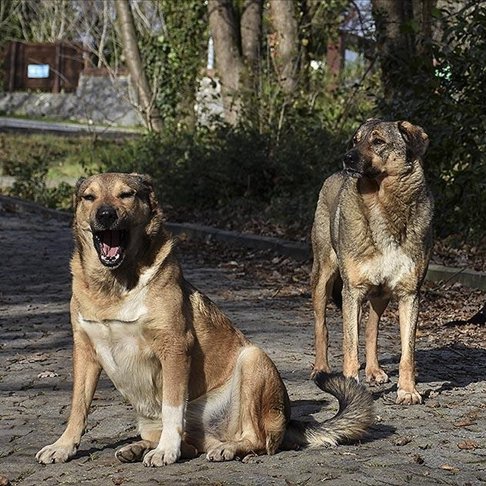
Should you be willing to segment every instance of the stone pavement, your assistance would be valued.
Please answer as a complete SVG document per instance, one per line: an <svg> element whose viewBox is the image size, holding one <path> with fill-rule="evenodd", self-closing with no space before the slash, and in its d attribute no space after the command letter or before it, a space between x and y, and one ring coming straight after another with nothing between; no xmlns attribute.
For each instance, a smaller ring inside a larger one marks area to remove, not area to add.
<svg viewBox="0 0 486 486"><path fill-rule="evenodd" d="M399 356L398 325L390 322L384 324L380 337L382 362L392 379L391 383L372 390L375 398L377 422L363 443L332 448L283 452L271 457L263 456L248 462L208 463L203 457L158 469L149 469L140 464L122 464L115 459L113 451L136 436L134 414L105 377L101 381L92 406L88 429L76 457L70 463L41 466L33 458L38 449L56 439L63 430L69 411L71 383L71 340L68 307L70 295L69 259L72 245L68 221L33 212L18 212L4 205L0 210L0 476L10 479L11 484L34 485L80 484L97 485L209 484L214 485L311 485L325 482L332 485L475 484L486 482L486 403L486 351L457 345L437 347L422 339L418 340L417 359L420 389L425 397L424 405L408 407L394 405ZM314 420L323 420L336 410L335 400L319 391L308 378L312 359L312 315L309 298L298 295L284 297L270 287L221 267L211 269L192 253L182 257L187 278L219 304L247 336L266 350L281 372L294 405L293 416L311 415ZM339 369L341 333L337 314L331 315L331 361Z"/></svg>

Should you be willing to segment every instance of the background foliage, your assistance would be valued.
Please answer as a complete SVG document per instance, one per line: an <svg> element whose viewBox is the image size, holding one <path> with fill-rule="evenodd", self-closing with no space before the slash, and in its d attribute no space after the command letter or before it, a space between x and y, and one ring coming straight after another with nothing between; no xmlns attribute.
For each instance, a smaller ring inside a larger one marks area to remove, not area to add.
<svg viewBox="0 0 486 486"><path fill-rule="evenodd" d="M432 46L435 62L435 74L428 77L420 68L422 60L418 57L401 67L409 75L404 77L401 96L390 101L377 97L377 111L390 119L402 118L412 120L426 129L431 141L426 160L426 172L436 200L436 229L439 236L452 236L484 241L486 221L486 69L484 54L486 50L486 3L474 2L465 2L465 6L454 16L446 9L435 13L442 26L442 35L434 41Z"/></svg>
<svg viewBox="0 0 486 486"><path fill-rule="evenodd" d="M432 140L425 162L428 179L436 199L436 227L438 235L457 244L467 241L483 241L486 224L486 69L484 59L486 48L486 6L483 2L463 1L461 10L433 9L437 31L430 44L434 57L433 73L424 68L421 56L394 59L395 65L404 73L399 93L391 99L384 96L377 58L379 52L367 50L355 62L349 63L338 79L332 78L324 64L327 43L335 38L339 26L346 22L350 1L308 2L316 8L311 22L302 11L298 17L301 69L298 89L290 96L283 92L276 81L268 23L264 21L257 91L240 93L244 101L241 117L234 127L217 121L212 128L197 125L193 111L197 83L203 73L207 49L208 25L206 6L198 0L188 0L182 3L169 0L155 0L151 2L136 2L141 13L137 18L139 44L149 77L156 88L156 102L166 124L163 133L117 144L97 142L81 152L76 162L79 174L102 170L123 170L149 173L155 179L163 205L178 208L189 218L195 213L217 213L228 222L261 218L291 228L289 232L303 238L309 232L319 188L325 177L340 168L341 158L351 134L363 120L372 116L388 119L407 119L424 127ZM57 160L54 148L21 157L3 157L3 172L16 175L20 184L13 189L19 194L52 205L67 205L66 195L47 191L43 183L53 172L45 170ZM110 59L110 46L118 42L115 28L101 56ZM10 36L20 36L22 24L18 20L9 26ZM156 29L145 29L144 18L160 19ZM14 10L26 0L10 0L4 4ZM401 28L412 32L419 27L410 21ZM80 32L73 27L71 36Z"/></svg>

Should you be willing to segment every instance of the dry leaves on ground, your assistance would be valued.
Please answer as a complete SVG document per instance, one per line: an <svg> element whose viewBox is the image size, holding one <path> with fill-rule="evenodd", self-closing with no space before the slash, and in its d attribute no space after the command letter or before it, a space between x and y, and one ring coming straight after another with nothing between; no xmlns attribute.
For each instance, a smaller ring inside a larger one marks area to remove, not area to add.
<svg viewBox="0 0 486 486"><path fill-rule="evenodd" d="M418 335L438 345L457 343L477 349L486 347L486 327L485 316L486 292L476 289L471 289L457 283L448 285L427 281L423 285ZM184 241L180 243L182 253L204 264L231 269L235 278L246 277L256 279L262 286L273 289L273 296L287 296L298 295L310 298L310 280L311 262L298 260L278 255L268 250L253 250L225 245L218 242ZM398 322L397 304L392 302L383 316L383 320Z"/></svg>

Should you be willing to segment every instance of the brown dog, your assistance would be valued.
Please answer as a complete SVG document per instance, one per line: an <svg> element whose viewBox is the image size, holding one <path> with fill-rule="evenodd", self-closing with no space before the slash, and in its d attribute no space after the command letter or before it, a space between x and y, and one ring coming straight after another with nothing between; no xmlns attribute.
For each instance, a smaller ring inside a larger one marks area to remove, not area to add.
<svg viewBox="0 0 486 486"><path fill-rule="evenodd" d="M74 381L71 414L65 431L57 441L39 451L36 457L40 463L64 462L75 455L86 424L88 411L102 367L123 396L130 401L137 415L141 440L118 450L116 456L123 462L142 460L146 466L162 466L204 451L211 461L225 461L254 452L273 454L279 449L303 445L317 445L359 438L373 421L372 401L368 392L353 381L340 376L317 375L316 384L340 400L340 411L333 419L319 426L291 421L288 395L275 366L265 353L247 340L210 300L185 281L173 249L174 243L163 228L162 217L149 177L134 174L106 173L78 182L74 222L75 250L72 260L73 288L71 310L74 344Z"/></svg>
<svg viewBox="0 0 486 486"><path fill-rule="evenodd" d="M400 362L397 403L410 404L421 403L421 397L415 387L414 347L419 303L419 291L427 270L432 238L433 200L425 182L422 166L422 158L428 146L428 137L422 129L407 122L385 122L378 120L369 120L358 129L353 138L353 147L344 157L344 171L333 175L324 182L318 201L312 233L314 260L312 272L312 288L315 319L315 343L316 355L314 371L330 371L327 355L327 330L325 316L326 305L332 292L342 285L344 376L358 378L358 329L362 302L367 299L371 302L366 332L366 379L370 382L385 383L389 378L378 363L377 354L378 322L391 297L398 298L402 353Z"/></svg>

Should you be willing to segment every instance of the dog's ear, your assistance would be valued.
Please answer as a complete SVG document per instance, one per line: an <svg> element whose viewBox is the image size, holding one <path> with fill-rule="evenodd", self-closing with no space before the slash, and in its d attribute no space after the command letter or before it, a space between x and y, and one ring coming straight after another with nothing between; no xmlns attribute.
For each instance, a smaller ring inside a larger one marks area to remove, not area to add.
<svg viewBox="0 0 486 486"><path fill-rule="evenodd" d="M355 141L359 142L362 138L364 133L367 129L371 128L382 122L382 120L377 118L369 118L364 122L356 129L351 138L349 141L348 146L350 149L353 145L354 141Z"/></svg>
<svg viewBox="0 0 486 486"><path fill-rule="evenodd" d="M86 177L80 177L77 181L75 185L75 189L72 203L74 208L76 207L79 201L80 197L80 190L81 186L86 179Z"/></svg>
<svg viewBox="0 0 486 486"><path fill-rule="evenodd" d="M86 179L86 177L80 177L77 181L75 185L75 191L76 195L78 193L80 188L82 184Z"/></svg>
<svg viewBox="0 0 486 486"><path fill-rule="evenodd" d="M414 156L422 158L426 151L428 147L429 143L429 137L421 127L412 124L407 121L398 121L398 128L409 149L410 149Z"/></svg>
<svg viewBox="0 0 486 486"><path fill-rule="evenodd" d="M153 181L151 177L149 175L145 174L133 173L131 173L128 175L137 179L139 183L148 187L153 187Z"/></svg>
<svg viewBox="0 0 486 486"><path fill-rule="evenodd" d="M158 203L156 195L153 181L152 177L146 174L131 173L130 176L135 177L141 185L143 187L144 191L147 195L147 197L150 207L154 211L158 207Z"/></svg>

